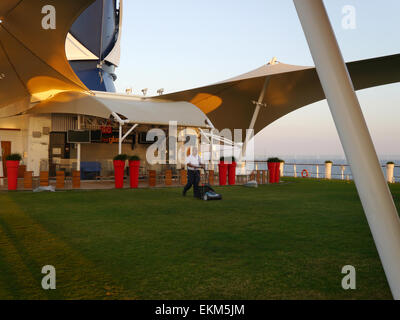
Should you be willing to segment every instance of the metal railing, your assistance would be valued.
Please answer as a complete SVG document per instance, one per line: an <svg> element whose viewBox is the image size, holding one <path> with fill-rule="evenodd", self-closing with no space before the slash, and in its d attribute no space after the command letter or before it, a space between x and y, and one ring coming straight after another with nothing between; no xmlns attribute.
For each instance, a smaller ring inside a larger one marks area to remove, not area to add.
<svg viewBox="0 0 400 320"><path fill-rule="evenodd" d="M288 162L283 164L283 169L282 176L293 177L302 177L302 170L307 170L308 177L325 179L325 163L302 163ZM143 163L140 167L139 177L142 182L148 179L149 170L156 170L157 174L157 181L162 181L165 177L165 170L172 170L172 180L177 183L180 176L180 170L185 168L177 168L176 165L158 165L156 168ZM264 160L256 160L254 161L249 161L244 164L238 163L236 170L237 180L243 183L248 181L251 174L257 171L268 171L268 163ZM353 178L349 164L334 164L333 162L331 172L331 179L340 180L353 180ZM102 169L100 174L93 180L113 180L114 174L113 166L112 161L102 161ZM53 171L65 171L66 182L70 180L72 175L72 171L76 169L74 165L56 165ZM400 183L400 165L395 165L394 170L393 183ZM218 164L206 165L206 170L214 170L215 182L218 178ZM381 165L383 173L386 178L386 165ZM55 180L55 174L49 174L49 180ZM124 175L128 177L128 167ZM39 177L33 177L35 182ZM21 176L18 180L22 180Z"/></svg>

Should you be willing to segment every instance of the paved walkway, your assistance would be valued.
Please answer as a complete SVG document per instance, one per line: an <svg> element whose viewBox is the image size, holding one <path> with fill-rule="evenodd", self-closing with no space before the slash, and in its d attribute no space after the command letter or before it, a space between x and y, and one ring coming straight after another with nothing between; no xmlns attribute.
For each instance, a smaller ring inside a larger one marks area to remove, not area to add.
<svg viewBox="0 0 400 320"><path fill-rule="evenodd" d="M115 188L114 181L111 177L110 179L94 180L87 180L81 181L81 186L80 190L106 190ZM169 188L173 187L178 188L184 187L175 178L172 182L172 185L168 186L167 187L163 181L157 181L156 188ZM67 177L65 181L65 188L60 190L72 190L72 182L71 177ZM18 191L31 191L32 189L25 189L24 186L23 179L19 177L18 182ZM149 188L148 180L140 180L138 188ZM238 176L235 183L239 185L245 183L247 179L243 177ZM0 191L7 191L7 181L5 178L2 185L0 184ZM38 177L33 177L33 189L37 188L39 185L39 181ZM49 182L50 186L56 187L56 182L55 178L50 178ZM130 188L129 179L124 179L124 188ZM219 178L215 177L213 185L218 185L218 179Z"/></svg>
<svg viewBox="0 0 400 320"><path fill-rule="evenodd" d="M114 180L87 180L85 181L81 181L81 186L80 190L100 190L115 189ZM167 186L163 183L157 183L155 188L170 187L183 187L179 184L175 182L170 186ZM18 191L31 191L32 189L25 189L23 183L23 179L19 179L18 184ZM66 179L65 184L65 188L60 190L72 190L72 182L70 179ZM138 188L149 188L148 181L140 181ZM0 184L0 191L7 191L7 181L5 180L3 185ZM39 182L35 179L33 182L33 190L39 186ZM49 185L56 187L56 181L50 178ZM124 183L124 188L130 188L129 181L125 180Z"/></svg>
<svg viewBox="0 0 400 320"><path fill-rule="evenodd" d="M114 184L114 180L89 180L81 181L81 186L80 190L106 190L115 188ZM182 188L184 186L174 180L170 186L166 186L164 182L157 183L155 188ZM25 189L23 183L23 179L19 179L18 184L18 191L32 191L32 189ZM65 182L65 188L60 190L72 190L72 182L69 178ZM138 188L149 188L148 181L140 181ZM5 180L3 185L0 185L0 191L7 191L7 181ZM33 190L39 186L39 181L36 179L34 179L33 184ZM124 180L124 188L130 189L129 180ZM49 185L56 187L56 181L50 178ZM238 180L236 184L242 184ZM214 183L213 185L218 185L218 183Z"/></svg>

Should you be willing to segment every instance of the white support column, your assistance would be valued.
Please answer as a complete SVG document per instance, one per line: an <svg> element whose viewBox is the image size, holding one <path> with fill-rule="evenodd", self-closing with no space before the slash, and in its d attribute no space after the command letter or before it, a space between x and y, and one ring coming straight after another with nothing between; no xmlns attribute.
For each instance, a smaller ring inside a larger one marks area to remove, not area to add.
<svg viewBox="0 0 400 320"><path fill-rule="evenodd" d="M213 160L214 150L214 137L213 130L215 129L211 128L211 132L210 145L211 150L210 153L210 164L213 171L214 169L214 164Z"/></svg>
<svg viewBox="0 0 400 320"><path fill-rule="evenodd" d="M316 165L316 177L318 180L319 176L319 165Z"/></svg>
<svg viewBox="0 0 400 320"><path fill-rule="evenodd" d="M212 122L207 118L206 121L208 124L210 128L210 145L211 149L210 158L211 170L212 170L216 171L214 167L214 137L214 130L215 128ZM220 145L218 141L218 146Z"/></svg>
<svg viewBox="0 0 400 320"><path fill-rule="evenodd" d="M119 124L119 131L118 148L118 154L121 154L122 152L122 125L125 123L124 120L121 119L117 113L113 112L112 113L112 114L114 118Z"/></svg>
<svg viewBox="0 0 400 320"><path fill-rule="evenodd" d="M392 183L394 182L394 163L387 163L386 166L386 174L387 182Z"/></svg>
<svg viewBox="0 0 400 320"><path fill-rule="evenodd" d="M322 0L294 0L295 5L324 91L347 158L350 164L355 183L374 239L394 299L400 299L400 220L390 192L382 172L363 114L347 69L342 56Z"/></svg>
<svg viewBox="0 0 400 320"><path fill-rule="evenodd" d="M325 162L325 179L331 179L332 163L330 162Z"/></svg>
<svg viewBox="0 0 400 320"><path fill-rule="evenodd" d="M77 171L80 171L81 167L81 145L79 142L77 145ZM80 130L81 128L81 115L78 115L77 120L77 129Z"/></svg>
<svg viewBox="0 0 400 320"><path fill-rule="evenodd" d="M297 172L296 169L297 171L296 164L293 165L294 177L297 177Z"/></svg>
<svg viewBox="0 0 400 320"><path fill-rule="evenodd" d="M279 169L280 173L280 177L283 177L284 171L284 162L280 162L280 168Z"/></svg>
<svg viewBox="0 0 400 320"><path fill-rule="evenodd" d="M138 125L139 124L134 124L123 137L122 134L122 122L119 122L119 129L118 150L118 154L121 154L122 152L122 143L129 135Z"/></svg>
<svg viewBox="0 0 400 320"><path fill-rule="evenodd" d="M119 143L118 148L118 154L121 154L122 152L122 125L123 124L119 123L119 134L118 145Z"/></svg>

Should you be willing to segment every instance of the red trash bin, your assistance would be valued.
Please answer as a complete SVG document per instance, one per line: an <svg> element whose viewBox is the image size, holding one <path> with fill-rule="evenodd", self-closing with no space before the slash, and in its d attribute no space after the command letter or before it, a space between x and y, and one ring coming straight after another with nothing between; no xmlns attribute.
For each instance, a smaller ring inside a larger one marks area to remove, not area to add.
<svg viewBox="0 0 400 320"><path fill-rule="evenodd" d="M115 182L115 188L123 188L124 176L125 160L114 160L113 162L114 166Z"/></svg>
<svg viewBox="0 0 400 320"><path fill-rule="evenodd" d="M228 164L222 161L218 164L219 168L219 185L221 186L226 185L227 179L227 174Z"/></svg>
<svg viewBox="0 0 400 320"><path fill-rule="evenodd" d="M7 160L6 162L8 186L8 190L15 190L17 189L17 185L18 171L20 161L18 160Z"/></svg>
<svg viewBox="0 0 400 320"><path fill-rule="evenodd" d="M138 188L139 172L140 164L140 160L130 160L129 163L130 184L130 187L133 188Z"/></svg>
<svg viewBox="0 0 400 320"><path fill-rule="evenodd" d="M229 185L235 185L236 179L236 169L237 163L233 161L232 163L228 164L228 181Z"/></svg>

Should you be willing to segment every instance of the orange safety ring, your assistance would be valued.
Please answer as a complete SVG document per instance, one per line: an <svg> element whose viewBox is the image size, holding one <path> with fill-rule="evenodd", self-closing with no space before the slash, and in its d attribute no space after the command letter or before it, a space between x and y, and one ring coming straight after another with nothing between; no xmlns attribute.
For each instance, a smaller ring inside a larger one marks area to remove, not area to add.
<svg viewBox="0 0 400 320"><path fill-rule="evenodd" d="M305 169L303 169L301 173L301 175L304 179L304 177L308 177L309 175L308 171Z"/></svg>

